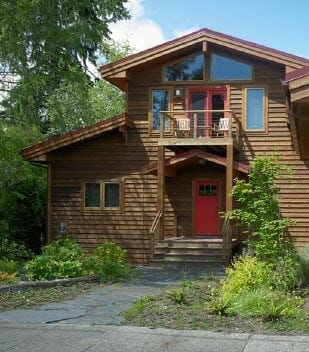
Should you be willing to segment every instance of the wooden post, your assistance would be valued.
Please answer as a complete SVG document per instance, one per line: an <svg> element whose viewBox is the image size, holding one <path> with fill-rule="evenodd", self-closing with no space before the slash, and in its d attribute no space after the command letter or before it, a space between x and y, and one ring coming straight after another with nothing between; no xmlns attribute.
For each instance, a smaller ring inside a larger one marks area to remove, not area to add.
<svg viewBox="0 0 309 352"><path fill-rule="evenodd" d="M164 138L164 126L165 128L164 123L164 114L162 113L160 113L160 138Z"/></svg>
<svg viewBox="0 0 309 352"><path fill-rule="evenodd" d="M233 200L231 194L231 193L233 186L233 144L229 144L228 146L227 144L226 161L226 211L229 211L233 209ZM226 234L223 238L224 243L223 244L224 251L223 255L226 257L224 258L228 260L231 258L232 250L232 233L229 222L228 224L227 222L226 230Z"/></svg>
<svg viewBox="0 0 309 352"><path fill-rule="evenodd" d="M198 121L197 117L197 113L195 113L193 114L194 122L194 129L193 133L194 133L193 137L196 138L197 138L197 126L198 122L197 119Z"/></svg>
<svg viewBox="0 0 309 352"><path fill-rule="evenodd" d="M159 240L162 241L164 240L164 211L165 189L165 147L163 146L158 146L158 163L157 184L157 203L158 211L161 211L162 215L160 219L158 228L159 230Z"/></svg>

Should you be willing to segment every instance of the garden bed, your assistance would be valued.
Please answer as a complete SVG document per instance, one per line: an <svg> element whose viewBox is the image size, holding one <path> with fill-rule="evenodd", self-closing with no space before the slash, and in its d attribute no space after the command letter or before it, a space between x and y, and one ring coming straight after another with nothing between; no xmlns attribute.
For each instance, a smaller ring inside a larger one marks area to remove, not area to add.
<svg viewBox="0 0 309 352"><path fill-rule="evenodd" d="M175 329L195 329L234 332L281 334L309 334L309 315L308 308L304 307L301 315L291 318L287 318L283 317L274 321L264 319L260 317L248 317L232 315L231 316L214 314L210 314L206 304L207 298L213 294L213 290L217 288L219 284L219 279L215 278L201 280L181 282L177 288L166 290L156 296L147 296L140 299L123 314L126 319L126 323L131 325L144 326L155 328L161 327ZM304 290L300 293L308 299L308 291Z"/></svg>

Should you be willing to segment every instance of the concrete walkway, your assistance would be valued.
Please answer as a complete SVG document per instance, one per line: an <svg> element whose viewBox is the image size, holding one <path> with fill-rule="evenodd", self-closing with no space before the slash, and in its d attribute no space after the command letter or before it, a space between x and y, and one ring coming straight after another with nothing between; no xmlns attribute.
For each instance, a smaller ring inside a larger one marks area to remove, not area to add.
<svg viewBox="0 0 309 352"><path fill-rule="evenodd" d="M52 303L31 309L17 309L0 313L0 322L33 323L56 323L85 324L120 325L125 321L119 314L125 310L137 299L142 296L156 294L165 286L175 285L181 279L185 277L191 278L195 278L206 274L205 270L200 268L192 268L188 270L173 268L142 267L138 269L139 274L135 280L125 283L119 283L102 287L94 290L79 297L59 303Z"/></svg>
<svg viewBox="0 0 309 352"><path fill-rule="evenodd" d="M123 326L106 326L100 325L96 326L69 324L53 324L49 325L0 323L0 352L101 352L220 352L309 352L309 337L295 336L291 337L242 334L229 334L204 331L155 329Z"/></svg>

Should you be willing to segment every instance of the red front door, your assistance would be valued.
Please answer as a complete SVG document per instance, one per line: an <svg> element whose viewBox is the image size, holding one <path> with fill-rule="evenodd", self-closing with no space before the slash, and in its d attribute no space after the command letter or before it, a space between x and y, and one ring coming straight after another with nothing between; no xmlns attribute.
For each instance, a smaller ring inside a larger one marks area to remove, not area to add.
<svg viewBox="0 0 309 352"><path fill-rule="evenodd" d="M203 180L197 180L195 183L195 235L218 235L219 233L219 181Z"/></svg>

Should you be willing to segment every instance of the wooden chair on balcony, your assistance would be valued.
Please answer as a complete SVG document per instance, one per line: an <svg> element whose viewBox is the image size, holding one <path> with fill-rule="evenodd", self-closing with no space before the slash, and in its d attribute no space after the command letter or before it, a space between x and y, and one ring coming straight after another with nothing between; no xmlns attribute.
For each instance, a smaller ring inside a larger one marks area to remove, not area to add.
<svg viewBox="0 0 309 352"><path fill-rule="evenodd" d="M179 134L184 137L189 137L190 131L190 119L186 118L181 118L183 119L177 119L176 122L176 127L177 135Z"/></svg>

